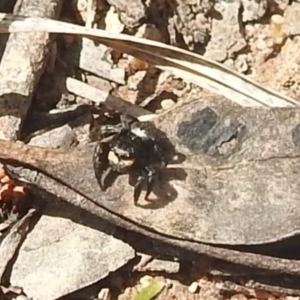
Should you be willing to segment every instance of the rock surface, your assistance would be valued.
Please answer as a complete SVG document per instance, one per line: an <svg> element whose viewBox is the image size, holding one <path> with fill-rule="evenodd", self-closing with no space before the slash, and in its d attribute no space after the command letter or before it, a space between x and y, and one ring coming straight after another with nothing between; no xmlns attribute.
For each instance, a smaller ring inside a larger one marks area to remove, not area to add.
<svg viewBox="0 0 300 300"><path fill-rule="evenodd" d="M83 213L78 214L62 204L61 209L75 216L88 226L77 223L68 218L56 217L52 207L49 206L23 244L12 271L11 278L11 285L22 286L26 294L34 299L52 300L87 286L105 277L111 272L116 270L124 265L135 256L134 250L128 245L117 239L112 236L116 228L98 220L87 220L87 216Z"/></svg>

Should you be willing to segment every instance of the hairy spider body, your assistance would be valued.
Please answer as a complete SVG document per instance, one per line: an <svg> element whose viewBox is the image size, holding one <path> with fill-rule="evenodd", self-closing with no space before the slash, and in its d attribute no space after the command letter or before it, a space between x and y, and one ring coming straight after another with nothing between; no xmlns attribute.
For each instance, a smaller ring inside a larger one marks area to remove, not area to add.
<svg viewBox="0 0 300 300"><path fill-rule="evenodd" d="M121 116L121 123L116 125L106 125L101 127L99 140L95 148L94 157L94 168L96 177L102 190L105 191L108 187L106 181L111 177L112 182L119 174L128 173L135 178L134 189L134 202L136 204L140 196L144 183L146 183L146 192L145 199L147 199L153 188L156 178L160 178L161 174L161 169L167 165L163 149L155 136L153 127L148 123L140 123L136 121L131 122L127 120L127 116Z"/></svg>

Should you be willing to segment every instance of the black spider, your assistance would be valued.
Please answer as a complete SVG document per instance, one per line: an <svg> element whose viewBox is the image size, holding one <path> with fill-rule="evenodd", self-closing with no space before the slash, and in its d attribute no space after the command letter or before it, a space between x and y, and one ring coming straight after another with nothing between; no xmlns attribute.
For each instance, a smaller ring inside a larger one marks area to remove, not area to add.
<svg viewBox="0 0 300 300"><path fill-rule="evenodd" d="M115 178L118 174L127 173L135 177L134 190L134 203L136 204L140 196L144 182L147 185L145 199L147 199L152 190L156 178L161 178L161 169L165 167L167 163L164 153L163 147L155 136L155 129L152 124L129 120L128 116L120 116L121 123L114 125L105 125L100 128L100 137L95 149L93 161L94 165L95 175L102 190L105 191L108 187L106 181L110 175Z"/></svg>

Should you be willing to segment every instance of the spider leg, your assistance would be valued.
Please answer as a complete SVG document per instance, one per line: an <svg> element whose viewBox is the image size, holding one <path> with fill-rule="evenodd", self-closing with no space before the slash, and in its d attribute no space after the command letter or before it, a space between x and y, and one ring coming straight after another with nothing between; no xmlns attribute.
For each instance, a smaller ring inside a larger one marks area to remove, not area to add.
<svg viewBox="0 0 300 300"><path fill-rule="evenodd" d="M161 170L160 169L157 173L157 178L160 180L158 181L162 181L162 179L163 179Z"/></svg>
<svg viewBox="0 0 300 300"><path fill-rule="evenodd" d="M127 113L123 114L121 114L120 117L120 121L123 129L126 130L131 130L133 125L133 124L137 122L137 119L136 118L132 116Z"/></svg>
<svg viewBox="0 0 300 300"><path fill-rule="evenodd" d="M96 146L94 151L93 164L95 176L100 187L102 191L104 191L114 182L118 175L111 167L107 159L108 154L109 150L109 145L104 143L99 142Z"/></svg>
<svg viewBox="0 0 300 300"><path fill-rule="evenodd" d="M120 118L121 124L123 129L126 130L130 130L130 121L129 116L125 115L121 115Z"/></svg>
<svg viewBox="0 0 300 300"><path fill-rule="evenodd" d="M96 146L94 151L93 160L93 164L95 176L102 191L103 191L107 188L103 185L103 178L102 180L103 175L109 167L109 165L107 159L106 159L108 151L107 146L106 148L104 143L103 145L100 141Z"/></svg>
<svg viewBox="0 0 300 300"><path fill-rule="evenodd" d="M144 174L141 174L137 177L136 182L134 188L134 201L135 205L136 205L138 201L142 190L142 186L145 179Z"/></svg>
<svg viewBox="0 0 300 300"><path fill-rule="evenodd" d="M108 167L102 174L100 180L100 186L104 191L106 188L106 186L105 181L109 175L112 170L111 171L111 167Z"/></svg>
<svg viewBox="0 0 300 300"><path fill-rule="evenodd" d="M137 177L134 189L134 203L136 204L141 194L143 184L146 180L147 186L145 197L146 201L152 191L155 180L156 174L156 170L152 167L146 167L138 177Z"/></svg>
<svg viewBox="0 0 300 300"><path fill-rule="evenodd" d="M147 188L145 198L145 200L147 200L149 196L152 191L155 179L156 173L155 169L150 167L151 168L147 168Z"/></svg>

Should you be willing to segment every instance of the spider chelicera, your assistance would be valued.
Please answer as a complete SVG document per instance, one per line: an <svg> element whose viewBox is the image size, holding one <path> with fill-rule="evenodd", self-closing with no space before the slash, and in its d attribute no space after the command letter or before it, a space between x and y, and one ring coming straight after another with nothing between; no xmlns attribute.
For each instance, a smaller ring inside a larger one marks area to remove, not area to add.
<svg viewBox="0 0 300 300"><path fill-rule="evenodd" d="M155 128L148 122L139 122L131 119L127 116L121 115L119 124L115 125L105 125L100 128L100 135L99 140L95 148L93 161L94 165L95 174L101 189L105 191L108 187L105 180L111 175L117 176L118 174L127 173L134 176L135 180L134 187L134 203L137 204L139 198L144 184L146 182L146 191L145 198L146 200L152 191L156 179L161 177L161 169L166 167L167 163L163 148L160 143L155 134Z"/></svg>

